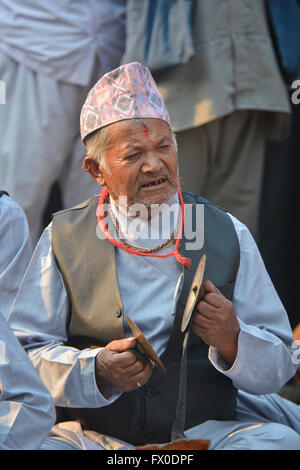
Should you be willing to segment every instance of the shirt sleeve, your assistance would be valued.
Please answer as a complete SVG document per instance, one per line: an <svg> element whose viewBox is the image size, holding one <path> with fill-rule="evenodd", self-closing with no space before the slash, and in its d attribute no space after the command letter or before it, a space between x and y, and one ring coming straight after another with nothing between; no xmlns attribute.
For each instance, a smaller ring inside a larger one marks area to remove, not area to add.
<svg viewBox="0 0 300 470"><path fill-rule="evenodd" d="M238 342L238 352L234 364L229 368L215 347L209 347L209 357L213 365L220 371L231 378L235 387L253 394L262 394L276 392L295 374L297 366L292 359L295 354L292 332L287 314L267 272L257 246L252 236L246 226L230 215L235 227L240 245L240 264L235 284L232 301L240 324L240 332Z"/></svg>
<svg viewBox="0 0 300 470"><path fill-rule="evenodd" d="M1 197L0 210L0 238L1 242L0 257L0 284L1 300L0 313L7 318L13 301L16 295L22 279L30 260L32 253L32 243L28 228L27 220L21 207L12 199L5 195Z"/></svg>
<svg viewBox="0 0 300 470"><path fill-rule="evenodd" d="M23 280L9 317L10 325L38 371L40 376L50 391L56 405L63 407L79 407L92 408L108 405L121 395L121 391L112 387L110 391L105 390L106 399L100 392L97 386L95 376L95 357L101 349L85 349L81 351L76 348L65 346L68 338L67 329L69 314L69 302L62 278L53 255L51 245L51 233L52 223L45 230L40 239Z"/></svg>
<svg viewBox="0 0 300 470"><path fill-rule="evenodd" d="M42 382L32 364L2 315L0 313L0 450L14 450L38 449L43 441L48 435L55 420L55 411L52 399L49 392Z"/></svg>

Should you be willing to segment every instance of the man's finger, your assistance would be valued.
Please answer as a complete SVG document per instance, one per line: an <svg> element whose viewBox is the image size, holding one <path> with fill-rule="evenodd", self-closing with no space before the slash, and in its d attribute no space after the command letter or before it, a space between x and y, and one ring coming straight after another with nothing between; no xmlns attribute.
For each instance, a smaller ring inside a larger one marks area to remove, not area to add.
<svg viewBox="0 0 300 470"><path fill-rule="evenodd" d="M197 304L197 309L199 313L203 314L207 313L209 316L210 312L211 314L215 314L216 313L216 309L223 307L226 301L227 300L223 297L222 297L215 293L209 293L211 294L206 294L204 298Z"/></svg>
<svg viewBox="0 0 300 470"><path fill-rule="evenodd" d="M136 364L140 362L132 351L128 350L119 353L119 352L112 351L113 355L114 362L117 366L123 370L127 369L126 368Z"/></svg>
<svg viewBox="0 0 300 470"><path fill-rule="evenodd" d="M145 365L145 366L142 371L138 372L139 373L133 374L130 378L130 380L135 384L139 383L138 387L144 385L149 379L152 374L153 370L153 364L148 360Z"/></svg>
<svg viewBox="0 0 300 470"><path fill-rule="evenodd" d="M117 352L124 352L130 349L134 348L135 344L136 344L136 340L133 336L129 338L123 338L119 340L114 340L109 343L105 346L105 350L106 349Z"/></svg>
<svg viewBox="0 0 300 470"><path fill-rule="evenodd" d="M192 328L197 328L207 332L211 331L215 329L215 323L214 319L204 317L201 313L200 315L196 315L192 324Z"/></svg>
<svg viewBox="0 0 300 470"><path fill-rule="evenodd" d="M204 283L204 285L206 293L216 293L220 295L222 295L222 294L217 288L210 280L206 280Z"/></svg>
<svg viewBox="0 0 300 470"><path fill-rule="evenodd" d="M218 308L223 306L226 300L226 298L222 295L219 294L215 292L211 292L213 293L207 293L205 296L202 300L203 302L212 306Z"/></svg>

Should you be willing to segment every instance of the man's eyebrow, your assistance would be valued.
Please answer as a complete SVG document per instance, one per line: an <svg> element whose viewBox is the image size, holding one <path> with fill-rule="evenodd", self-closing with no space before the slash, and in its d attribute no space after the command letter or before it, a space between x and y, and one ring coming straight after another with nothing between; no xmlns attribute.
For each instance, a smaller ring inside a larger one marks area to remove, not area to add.
<svg viewBox="0 0 300 470"><path fill-rule="evenodd" d="M166 142L171 142L172 140L172 138L168 136L163 136L159 142L158 143L159 145Z"/></svg>
<svg viewBox="0 0 300 470"><path fill-rule="evenodd" d="M142 148L143 148L143 144L142 144L137 141L133 141L133 142L124 143L121 148L125 151L132 150L138 150ZM155 144L158 145L160 145L166 142L171 142L172 140L172 138L168 136L162 136L159 141Z"/></svg>
<svg viewBox="0 0 300 470"><path fill-rule="evenodd" d="M121 147L126 151L127 150L132 150L139 149L143 146L140 143L136 142L129 142L125 144Z"/></svg>

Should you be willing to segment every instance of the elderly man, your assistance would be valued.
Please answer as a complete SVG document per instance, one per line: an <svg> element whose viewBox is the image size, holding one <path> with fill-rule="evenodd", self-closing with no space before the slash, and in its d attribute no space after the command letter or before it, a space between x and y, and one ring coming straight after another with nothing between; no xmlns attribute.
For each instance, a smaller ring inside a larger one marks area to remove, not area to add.
<svg viewBox="0 0 300 470"><path fill-rule="evenodd" d="M10 323L50 391L58 408L58 422L44 448L122 448L170 441L178 403L180 366L183 340L180 324L195 271L202 254L206 254L205 295L197 306L198 312L193 321L187 349L187 387L185 436L210 439L210 449L241 448L300 449L300 435L286 425L292 414L288 403L282 416L276 395L252 397L277 391L296 371L292 347L293 339L287 316L266 272L249 230L234 217L195 194L181 192L177 172L176 141L171 131L167 109L148 69L137 62L124 65L102 77L90 91L81 113L81 134L88 151L82 166L102 188L101 196L96 196L76 207L57 214L40 239L10 315ZM164 364L165 374L149 360L141 361L135 353L136 340L126 320L127 315L138 325ZM192 221L194 230L186 230ZM297 429L297 417L292 426Z"/></svg>
<svg viewBox="0 0 300 470"><path fill-rule="evenodd" d="M55 420L55 412L51 396L39 377L37 372L16 338L7 324L6 318L20 284L31 255L31 245L26 218L22 209L4 192L0 190L0 300L0 387L1 391L0 398L0 450L38 449L43 441L48 435Z"/></svg>

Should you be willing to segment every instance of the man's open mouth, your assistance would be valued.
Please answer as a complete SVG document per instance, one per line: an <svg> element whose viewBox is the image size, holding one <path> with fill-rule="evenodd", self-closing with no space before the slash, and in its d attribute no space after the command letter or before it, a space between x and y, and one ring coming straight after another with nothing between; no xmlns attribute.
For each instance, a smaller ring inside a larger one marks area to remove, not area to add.
<svg viewBox="0 0 300 470"><path fill-rule="evenodd" d="M166 177L160 177L162 178L155 179L141 185L140 187L143 188L153 187L158 186L162 184L163 184L168 181Z"/></svg>

